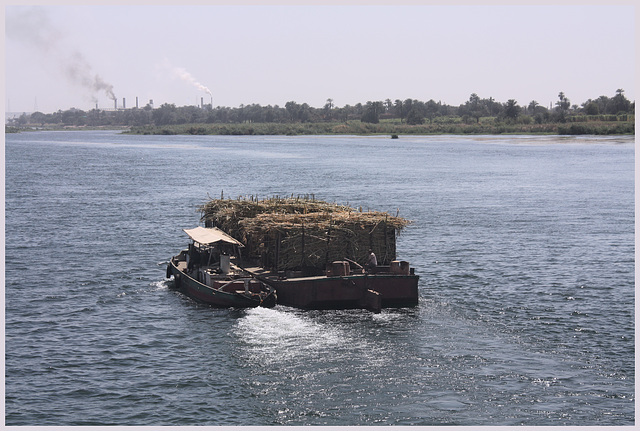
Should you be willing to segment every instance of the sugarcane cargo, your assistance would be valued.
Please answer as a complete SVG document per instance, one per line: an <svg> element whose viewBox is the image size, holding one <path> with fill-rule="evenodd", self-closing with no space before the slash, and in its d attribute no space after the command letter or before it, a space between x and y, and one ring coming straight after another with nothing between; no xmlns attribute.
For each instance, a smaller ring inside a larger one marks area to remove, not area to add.
<svg viewBox="0 0 640 431"><path fill-rule="evenodd" d="M389 306L411 306L417 304L418 296L417 289L418 279L408 262L396 260L396 238L398 233L410 224L410 220L376 211L365 211L308 197L287 198L273 197L260 200L251 198L227 199L213 199L200 207L205 226L219 228L243 243L242 258L243 265L256 276L275 286L278 294L278 303L303 308L377 308ZM365 271L364 267L371 253L376 256L377 264Z"/></svg>
<svg viewBox="0 0 640 431"><path fill-rule="evenodd" d="M271 198L258 200L244 199L213 199L201 207L203 221L206 227L217 227L238 239L245 245L243 251L244 257L258 260L259 265L270 270L283 271L301 270L322 274L332 262L348 259L357 262L365 262L371 249L381 265L388 265L396 259L396 234L409 224L408 220L377 211L362 211L343 205L306 198Z"/></svg>

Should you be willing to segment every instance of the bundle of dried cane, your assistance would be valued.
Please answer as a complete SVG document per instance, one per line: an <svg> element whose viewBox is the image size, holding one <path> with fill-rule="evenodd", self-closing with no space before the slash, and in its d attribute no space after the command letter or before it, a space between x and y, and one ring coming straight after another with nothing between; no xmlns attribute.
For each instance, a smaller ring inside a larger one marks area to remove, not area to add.
<svg viewBox="0 0 640 431"><path fill-rule="evenodd" d="M273 197L262 199L247 197L235 199L213 199L201 206L202 218L206 226L216 226L246 244L245 255L260 259L262 265L274 269L292 269L305 267L324 268L327 263L345 258L364 263L370 248L375 252L381 264L394 260L396 251L395 242L396 234L409 224L409 220L377 211L363 211L344 205L318 200L308 195L303 197Z"/></svg>

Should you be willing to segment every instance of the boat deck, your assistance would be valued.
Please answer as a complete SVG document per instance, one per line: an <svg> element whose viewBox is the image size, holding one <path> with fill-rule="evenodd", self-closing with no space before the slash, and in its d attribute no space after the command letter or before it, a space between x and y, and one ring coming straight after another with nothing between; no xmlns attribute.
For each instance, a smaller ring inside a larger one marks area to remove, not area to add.
<svg viewBox="0 0 640 431"><path fill-rule="evenodd" d="M259 267L244 267L244 270L254 276L261 278L281 279L282 274L279 274L276 272ZM300 275L298 276L290 276L286 277L287 280L304 279L317 279L326 278L326 275L315 275L311 276L307 275Z"/></svg>
<svg viewBox="0 0 640 431"><path fill-rule="evenodd" d="M244 267L244 271L245 270L253 275L256 275L262 277L266 277L271 276L274 274L272 272L261 267Z"/></svg>

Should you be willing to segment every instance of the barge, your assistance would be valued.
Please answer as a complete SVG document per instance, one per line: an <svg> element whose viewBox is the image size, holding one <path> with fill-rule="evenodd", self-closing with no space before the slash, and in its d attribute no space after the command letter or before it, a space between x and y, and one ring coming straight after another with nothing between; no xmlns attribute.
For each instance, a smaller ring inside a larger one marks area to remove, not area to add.
<svg viewBox="0 0 640 431"><path fill-rule="evenodd" d="M413 307L418 304L418 277L407 261L392 261L390 265L379 265L366 270L356 263L354 270L350 261L335 261L328 267L324 275L306 276L298 270L279 275L260 268L244 268L248 273L272 286L277 292L278 304L304 309L366 309L377 313L383 308Z"/></svg>
<svg viewBox="0 0 640 431"><path fill-rule="evenodd" d="M213 199L201 206L203 229L217 229L244 246L241 252L231 258L231 267L263 285L259 291L272 292L269 298L277 298L278 304L304 309L342 309L359 308L377 311L389 307L412 307L418 304L418 287L419 277L408 262L396 259L396 235L411 222L399 217L375 211L369 211L317 200L313 197L292 198L273 197L261 200L255 198ZM378 256L373 263L369 259L372 254Z"/></svg>

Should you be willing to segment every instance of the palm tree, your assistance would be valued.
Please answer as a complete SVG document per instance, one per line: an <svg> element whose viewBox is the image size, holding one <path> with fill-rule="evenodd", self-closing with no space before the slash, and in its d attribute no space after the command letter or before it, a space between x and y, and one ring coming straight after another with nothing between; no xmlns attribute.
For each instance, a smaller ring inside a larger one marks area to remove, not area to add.
<svg viewBox="0 0 640 431"><path fill-rule="evenodd" d="M517 105L517 101L513 99L509 99L506 104L505 109L505 117L514 120L518 117L520 111L520 107Z"/></svg>

